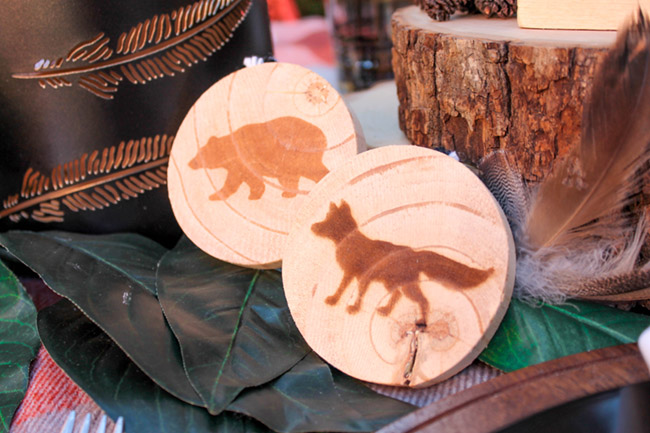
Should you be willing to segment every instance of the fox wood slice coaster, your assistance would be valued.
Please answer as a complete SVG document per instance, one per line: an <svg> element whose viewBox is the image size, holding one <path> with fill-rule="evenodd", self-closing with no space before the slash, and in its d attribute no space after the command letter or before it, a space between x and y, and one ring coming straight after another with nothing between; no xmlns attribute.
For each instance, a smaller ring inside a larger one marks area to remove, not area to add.
<svg viewBox="0 0 650 433"><path fill-rule="evenodd" d="M171 153L168 173L169 195L175 216L186 235L199 247L216 258L239 265L258 268L275 268L280 264L288 232L297 211L309 191L334 167L356 155L359 148L364 149L363 140L356 130L351 116L340 96L322 77L300 66L280 63L268 63L236 71L216 83L198 99L179 128Z"/></svg>
<svg viewBox="0 0 650 433"><path fill-rule="evenodd" d="M507 309L514 283L515 259L513 239L504 215L496 201L479 179L462 164L443 154L429 149L410 146L387 146L361 154L324 178L312 192L301 209L289 237L283 265L283 282L291 313L304 338L317 353L337 368L361 380L390 385L422 387L444 380L470 364L485 346L496 330Z"/></svg>

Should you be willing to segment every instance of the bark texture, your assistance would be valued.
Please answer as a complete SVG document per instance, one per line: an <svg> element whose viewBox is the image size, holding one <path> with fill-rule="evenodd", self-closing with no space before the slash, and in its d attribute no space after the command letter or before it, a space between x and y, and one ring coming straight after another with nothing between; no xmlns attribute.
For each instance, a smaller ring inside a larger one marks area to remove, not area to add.
<svg viewBox="0 0 650 433"><path fill-rule="evenodd" d="M411 7L397 12L393 17L393 66L400 105L399 114L400 125L413 144L429 147L441 147L457 151L463 160L475 163L486 154L496 149L506 149L528 181L537 181L545 175L555 157L562 155L579 141L583 101L587 93L598 62L605 54L607 47L577 47L537 45L501 40L493 40L460 36L450 33L436 33L409 23Z"/></svg>

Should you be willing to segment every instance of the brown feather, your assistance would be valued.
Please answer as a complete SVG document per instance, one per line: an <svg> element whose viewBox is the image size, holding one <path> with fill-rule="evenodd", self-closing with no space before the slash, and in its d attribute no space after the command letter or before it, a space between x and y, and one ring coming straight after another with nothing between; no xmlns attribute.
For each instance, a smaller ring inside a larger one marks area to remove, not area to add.
<svg viewBox="0 0 650 433"><path fill-rule="evenodd" d="M514 233L518 232L527 219L527 213L529 209L530 203L529 191L522 178L519 171L510 163L504 151L496 151L487 155L480 161L479 166L480 178L493 195L502 208Z"/></svg>
<svg viewBox="0 0 650 433"><path fill-rule="evenodd" d="M650 271L636 270L626 274L592 280L583 282L571 292L571 295L576 297L594 300L599 300L612 302L631 301L642 299L650 299Z"/></svg>
<svg viewBox="0 0 650 433"><path fill-rule="evenodd" d="M575 240L575 234L581 232L585 225L621 209L639 184L638 169L648 160L650 135L650 24L646 16L639 12L638 18L620 34L614 48L610 50L594 80L590 98L584 108L582 141L567 158L559 162L537 190L525 228L527 247L533 251L545 247L567 244Z"/></svg>

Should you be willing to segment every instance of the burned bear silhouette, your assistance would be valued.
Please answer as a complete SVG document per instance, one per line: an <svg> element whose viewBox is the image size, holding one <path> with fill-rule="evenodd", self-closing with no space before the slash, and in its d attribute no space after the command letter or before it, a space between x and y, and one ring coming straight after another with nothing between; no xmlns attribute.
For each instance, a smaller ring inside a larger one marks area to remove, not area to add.
<svg viewBox="0 0 650 433"><path fill-rule="evenodd" d="M477 286L486 280L493 272L493 268L482 270L470 267L431 251L417 251L407 246L397 245L386 241L370 239L361 232L348 204L344 200L339 207L332 203L325 219L311 226L312 231L317 235L331 240L336 244L336 260L345 273L335 293L325 298L328 305L336 305L353 279L358 279L358 296L354 304L347 307L347 313L356 314L360 309L363 298L372 282L380 282L391 294L388 303L377 310L380 315L389 315L402 295L418 304L421 316L417 324L426 325L426 319L429 308L429 302L422 292L419 281L421 273L447 287L455 289L463 289Z"/></svg>
<svg viewBox="0 0 650 433"><path fill-rule="evenodd" d="M238 129L229 136L219 137L211 137L206 145L202 147L189 164L191 169L209 168L207 169L223 168L227 170L227 177L222 189L209 196L210 200L224 200L236 192L243 183L247 184L250 190L248 200L258 200L264 195L266 185L263 177L276 178L283 190L282 197L294 197L300 192L298 188L301 177L317 182L329 172L323 164L322 157L327 145L326 137L320 129L311 123L295 117L282 117L263 123L248 124Z"/></svg>

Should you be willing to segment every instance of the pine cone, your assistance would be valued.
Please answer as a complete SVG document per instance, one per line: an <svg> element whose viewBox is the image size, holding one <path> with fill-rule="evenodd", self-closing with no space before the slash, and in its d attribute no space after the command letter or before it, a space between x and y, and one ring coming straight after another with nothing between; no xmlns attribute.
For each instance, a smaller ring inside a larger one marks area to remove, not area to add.
<svg viewBox="0 0 650 433"><path fill-rule="evenodd" d="M474 0L475 7L482 13L489 17L493 17L494 16L502 18L512 17L516 14L517 6L517 0Z"/></svg>
<svg viewBox="0 0 650 433"><path fill-rule="evenodd" d="M470 12L475 11L473 0L417 0L421 9L429 15L433 19L437 21L444 21L448 20L450 16L456 12Z"/></svg>

